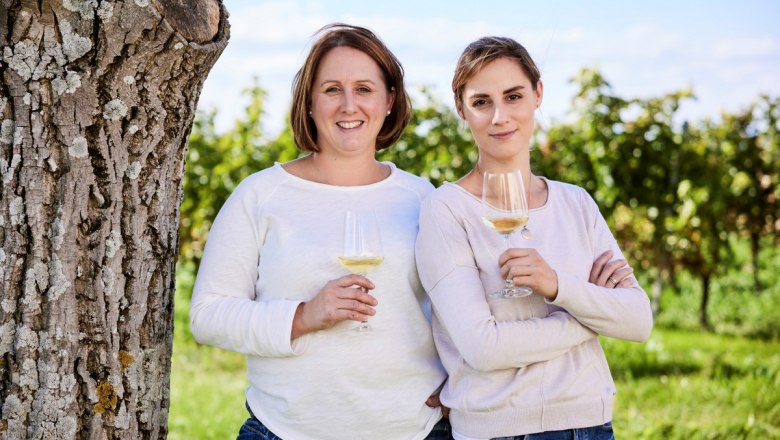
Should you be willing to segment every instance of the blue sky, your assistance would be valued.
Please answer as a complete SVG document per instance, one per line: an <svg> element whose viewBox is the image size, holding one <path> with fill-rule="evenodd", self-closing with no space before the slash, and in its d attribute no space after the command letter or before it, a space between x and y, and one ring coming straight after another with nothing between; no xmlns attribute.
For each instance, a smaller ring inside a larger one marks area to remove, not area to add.
<svg viewBox="0 0 780 440"><path fill-rule="evenodd" d="M334 20L365 26L375 31L398 57L405 68L408 88L413 97L418 86L428 86L439 100L451 106L450 80L457 58L464 46L483 35L511 36L525 45L540 66L546 90L542 110L548 121L565 119L575 88L568 82L583 67L597 67L622 98L657 96L690 87L698 98L681 107L680 117L694 120L717 117L721 111L738 111L757 99L761 92L780 97L780 2L773 0L735 0L555 1L410 1L406 0L364 1L285 0L277 1L224 0L230 14L231 36L229 45L212 70L204 86L199 105L200 109L217 109L219 129L227 129L235 118L242 116L247 100L240 91L252 85L254 77L268 95L264 128L270 137L280 130L289 107L291 80L307 54L313 32Z"/></svg>

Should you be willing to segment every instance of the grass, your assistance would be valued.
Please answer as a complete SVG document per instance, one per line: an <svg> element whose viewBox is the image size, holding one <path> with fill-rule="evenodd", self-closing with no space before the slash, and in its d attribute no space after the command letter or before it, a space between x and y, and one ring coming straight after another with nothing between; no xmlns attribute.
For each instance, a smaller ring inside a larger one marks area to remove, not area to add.
<svg viewBox="0 0 780 440"><path fill-rule="evenodd" d="M199 344L194 341L189 329L188 311L189 307L189 295L183 292L190 292L193 281L191 270L178 270L177 275L177 288L175 302L175 318L170 395L171 401L168 424L169 433L168 438L172 440L225 439L234 439L248 415L244 406L245 399L244 395L247 385L245 361L243 355Z"/></svg>
<svg viewBox="0 0 780 440"><path fill-rule="evenodd" d="M618 437L636 439L764 439L780 437L780 342L771 342L683 330L656 329L646 345L613 340L602 340L615 377L618 390L614 411L614 424Z"/></svg>
<svg viewBox="0 0 780 440"><path fill-rule="evenodd" d="M614 407L613 420L617 437L628 439L758 439L780 438L780 339L776 338L780 295L777 288L770 288L765 295L741 294L720 295L713 298L713 318L728 316L730 320L714 319L717 329L727 329L731 326L748 331L736 331L727 336L695 330L695 314L688 313L696 303L695 295L665 296L669 301L649 341L641 344L609 339L602 339L618 390ZM188 293L192 284L191 271L182 270L178 272L171 385L171 406L169 416L169 438L174 440L233 439L247 416L244 407L244 391L246 387L244 356L195 343L188 331ZM672 325L672 315L680 318L678 324L687 318L686 325ZM735 316L750 325L734 323Z"/></svg>
<svg viewBox="0 0 780 440"><path fill-rule="evenodd" d="M656 329L648 343L639 344L613 340L603 340L618 389L614 411L614 424L618 437L636 439L763 439L780 438L780 343L746 339L684 330ZM245 370L243 356L185 341L174 347L169 434L170 439L233 439L247 415L244 408Z"/></svg>
<svg viewBox="0 0 780 440"><path fill-rule="evenodd" d="M246 386L246 373L243 356L210 347L197 346L193 344L188 347L174 347L171 381L171 406L169 416L169 439L176 440L217 439L234 439L241 425L247 417L244 394Z"/></svg>

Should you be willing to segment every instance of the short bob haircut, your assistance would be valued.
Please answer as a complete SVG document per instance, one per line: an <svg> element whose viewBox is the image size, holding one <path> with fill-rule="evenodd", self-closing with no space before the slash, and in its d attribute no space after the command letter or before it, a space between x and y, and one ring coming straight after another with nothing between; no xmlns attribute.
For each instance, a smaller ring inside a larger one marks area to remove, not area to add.
<svg viewBox="0 0 780 440"><path fill-rule="evenodd" d="M296 144L301 151L317 152L317 128L309 113L311 108L313 84L321 61L329 51L337 47L350 47L363 52L373 59L378 65L383 74L388 93L394 91L394 100L391 110L378 134L375 149L379 150L389 147L398 140L411 118L411 104L404 85L404 71L399 61L373 32L365 28L341 23L332 23L320 29L315 35L319 35L312 47L304 64L294 77L292 89L293 99L290 115L292 129Z"/></svg>
<svg viewBox="0 0 780 440"><path fill-rule="evenodd" d="M536 91L541 77L541 73L529 53L521 44L510 38L503 37L487 36L470 43L464 50L458 60L452 82L452 88L456 105L458 109L462 108L463 91L468 81L482 69L487 64L499 58L511 59L516 61L530 80L533 90Z"/></svg>

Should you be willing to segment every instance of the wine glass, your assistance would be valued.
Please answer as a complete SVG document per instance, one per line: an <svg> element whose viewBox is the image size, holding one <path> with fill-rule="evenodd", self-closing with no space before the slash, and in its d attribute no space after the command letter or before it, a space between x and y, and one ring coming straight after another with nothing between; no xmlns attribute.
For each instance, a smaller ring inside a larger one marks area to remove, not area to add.
<svg viewBox="0 0 780 440"><path fill-rule="evenodd" d="M370 210L348 210L345 215L344 246L342 255L338 257L340 264L350 272L364 276L371 270L383 262L384 258L382 250L382 246L378 223L374 212ZM361 332L372 330L365 319L354 330Z"/></svg>
<svg viewBox="0 0 780 440"><path fill-rule="evenodd" d="M525 238L530 238L530 232L526 227L529 217L528 207L522 174L518 169L514 171L493 173L485 172L483 176L483 188L482 195L483 215L482 220L485 225L505 238L506 246L509 249L509 237L519 229L524 228L522 233ZM489 294L494 297L505 298L517 298L527 296L533 293L532 288L525 286L516 287L510 274L505 281L505 285L502 289Z"/></svg>

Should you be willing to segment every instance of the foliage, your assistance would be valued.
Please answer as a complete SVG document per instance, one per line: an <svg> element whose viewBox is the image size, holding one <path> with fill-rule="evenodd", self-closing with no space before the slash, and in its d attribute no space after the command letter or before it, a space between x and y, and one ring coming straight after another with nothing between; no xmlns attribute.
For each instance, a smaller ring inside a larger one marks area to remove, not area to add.
<svg viewBox="0 0 780 440"><path fill-rule="evenodd" d="M735 264L726 271L724 275L714 280L712 284L712 299L707 309L711 327L716 333L769 340L780 340L780 274L776 269L780 263L780 248L764 244L759 255L759 263L762 284L769 286L757 292L753 288L753 277L752 270L744 270L750 267L750 244L733 235L727 242L735 256ZM686 271L679 274L681 290L685 294L677 294L669 289L662 297L663 311L656 318L656 324L663 327L691 330L699 329L699 323L696 311L702 295L701 287L696 285L694 276ZM764 242L771 242L772 237L765 237Z"/></svg>
<svg viewBox="0 0 780 440"><path fill-rule="evenodd" d="M597 71L585 70L575 79L581 90L573 100L574 122L553 124L539 136L531 156L536 173L583 186L594 196L644 285L652 285L657 306L656 329L646 345L602 339L618 388L614 417L618 437L646 439L729 438L763 439L780 435L780 306L780 249L777 245L780 238L780 149L778 143L780 100L764 96L743 112L722 115L719 121L677 122L677 108L693 94L685 90L654 98L628 100L615 95L606 81ZM289 127L274 140L265 139L261 127L264 92L257 87L249 90L250 102L244 116L225 134L215 132L215 112L200 115L192 132L185 180L177 290L169 438L232 438L247 415L243 407L246 375L242 356L195 344L189 332L187 313L189 293L210 222L229 194L242 179L257 170L298 157ZM424 103L417 103L409 126L398 144L378 154L378 159L394 161L400 168L427 178L437 186L466 174L477 158L471 135L455 113L423 90ZM701 333L702 316L714 334Z"/></svg>
<svg viewBox="0 0 780 440"><path fill-rule="evenodd" d="M701 286L699 322L702 326L709 327L707 308L712 283L734 265L734 256L729 246L723 246L732 232L749 239L753 250L754 290L760 290L757 260L762 235L773 235L776 244L780 225L778 221L778 187L771 184L778 179L778 101L766 97L745 112L737 115L724 114L720 124L709 121L696 125L689 122L678 123L676 113L682 101L693 97L692 92L683 90L655 98L626 100L613 94L608 82L596 71L584 69L575 81L581 89L572 102L576 117L573 122L551 127L537 157L539 170L556 178L578 184L589 190L610 222L618 240L634 266L654 278L654 299L658 311L662 284L670 285L676 292L680 272L686 272L697 277Z"/></svg>
<svg viewBox="0 0 780 440"><path fill-rule="evenodd" d="M692 276L699 281L699 321L706 329L710 324L707 312L713 283L720 283L733 268L745 269L745 263L734 254L734 244L750 243L748 271L753 274L753 292L764 291L758 257L762 246L775 246L780 240L780 99L763 96L744 112L722 115L719 123L708 119L699 123L678 121L677 112L682 102L693 97L692 91L683 90L652 98L626 100L614 94L608 82L598 71L585 69L573 80L580 90L572 100L574 122L552 124L546 132L540 132L531 156L536 173L582 186L593 195L640 278L650 281L656 313L664 304L661 294L680 294L679 277ZM215 112L200 115L193 129L187 158L181 219L180 261L198 264L211 222L231 191L249 174L299 156L289 126L274 140L265 139L261 127L265 92L257 86L246 91L250 99L243 118L224 134L215 132ZM422 103L416 103L409 126L396 145L377 154L380 160L394 161L398 167L429 179L435 185L458 179L472 168L478 156L470 133L455 112L422 89Z"/></svg>
<svg viewBox="0 0 780 440"><path fill-rule="evenodd" d="M184 196L181 207L179 261L199 263L208 231L215 216L229 195L244 178L257 171L273 165L276 161L283 162L294 158L299 154L292 141L287 141L288 132L282 133L277 140L269 142L264 139L261 122L265 93L260 87L256 86L244 91L249 98L249 103L245 110L245 119L237 120L232 128L225 133L217 133L215 125L216 112L200 113L195 121L189 141L183 185Z"/></svg>
<svg viewBox="0 0 780 440"><path fill-rule="evenodd" d="M225 351L214 347L197 344L191 335L188 318L189 297L194 281L194 263L179 263L177 270L177 279L174 317L175 321L171 381L171 404L168 423L169 433L168 438L172 440L217 439L235 438L239 428L247 416L244 406L244 392L247 385L247 378L244 357L237 353Z"/></svg>
<svg viewBox="0 0 780 440"><path fill-rule="evenodd" d="M470 133L453 110L435 99L426 89L422 89L421 94L425 99L423 105L413 110L412 117L401 139L391 148L382 151L378 156L379 160L392 161L401 169L426 178L437 187L446 181L455 181L469 171L477 160L477 153Z"/></svg>

